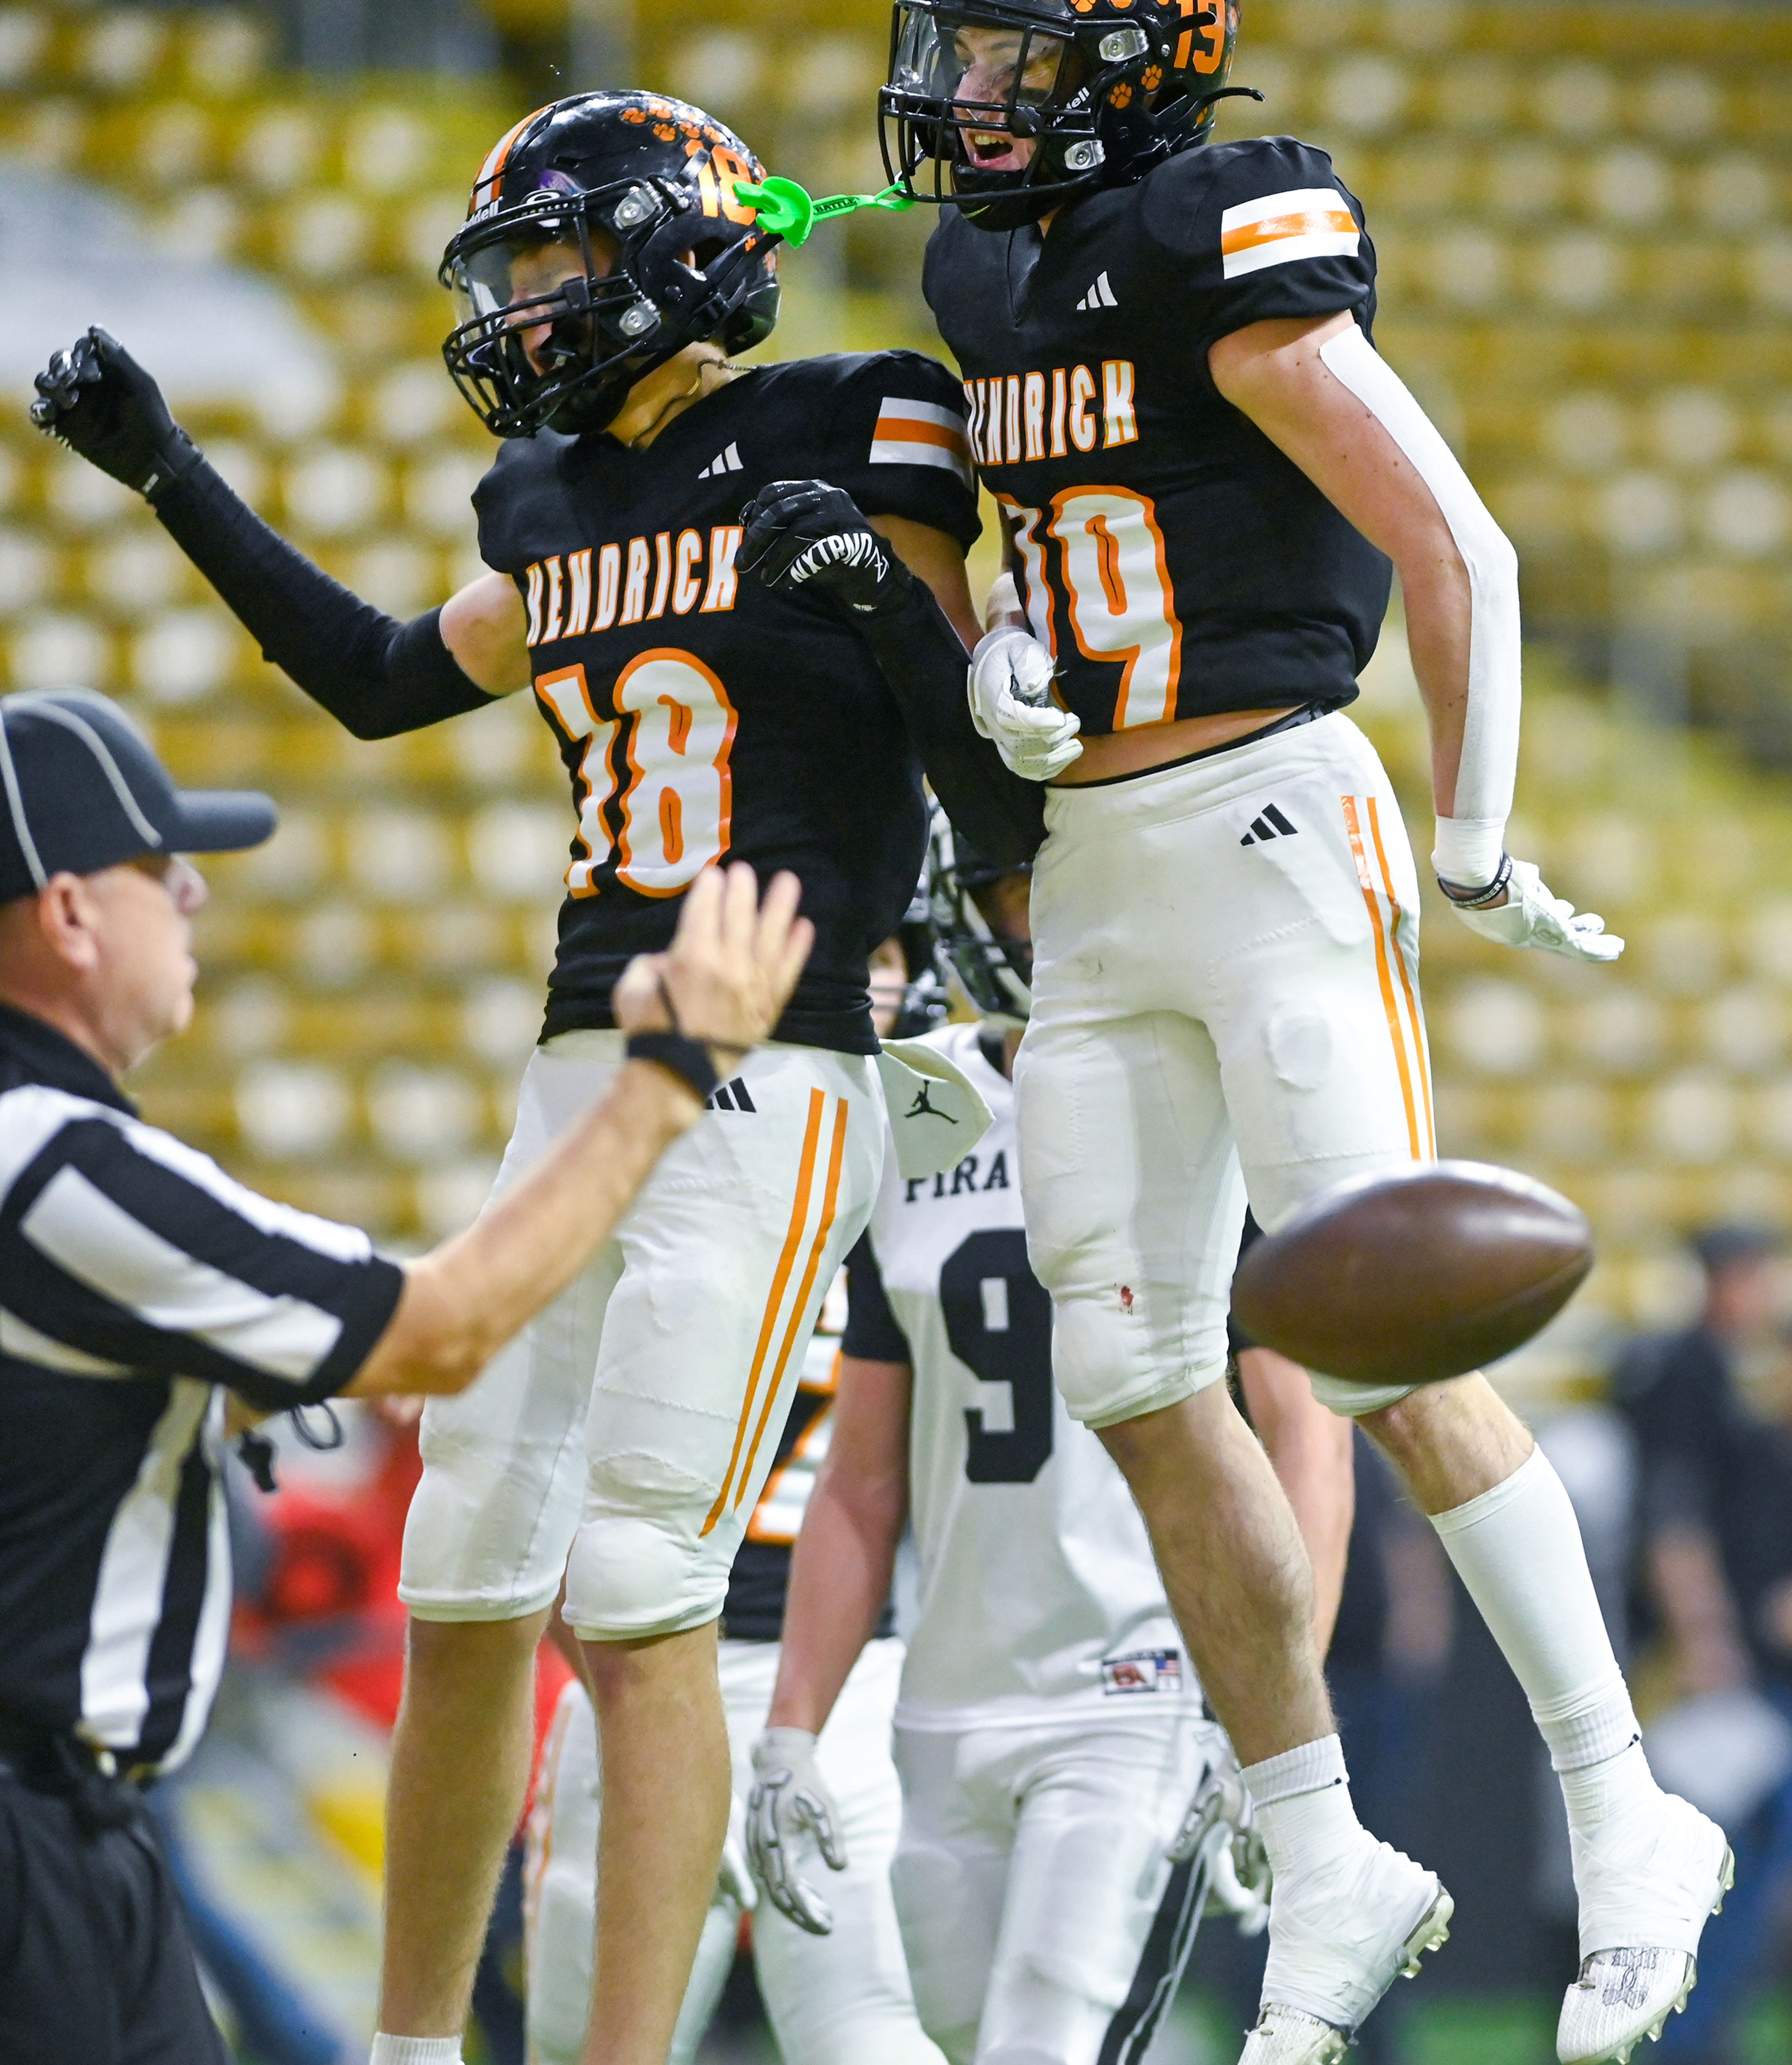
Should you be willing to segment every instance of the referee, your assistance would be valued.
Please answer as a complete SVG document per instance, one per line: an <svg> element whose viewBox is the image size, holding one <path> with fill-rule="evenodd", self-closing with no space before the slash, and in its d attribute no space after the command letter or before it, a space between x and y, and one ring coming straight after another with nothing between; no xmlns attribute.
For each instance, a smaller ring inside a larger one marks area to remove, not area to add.
<svg viewBox="0 0 1792 2065"><path fill-rule="evenodd" d="M260 794L180 791L122 710L94 693L67 690L0 697L0 2059L7 2065L224 2065L227 2054L204 2002L183 1916L140 1790L188 1755L204 1728L225 1653L231 1590L220 1468L227 1390L259 1414L333 1396L461 1391L519 1327L564 1289L615 1226L662 1152L700 1116L706 1095L773 1027L810 945L793 878L780 876L760 907L751 869L707 870L688 893L671 951L631 965L614 998L630 1056L593 1109L468 1231L402 1268L376 1255L366 1235L260 1198L196 1151L139 1121L118 1078L192 1016L190 922L206 891L185 854L252 847L273 830L274 806Z"/></svg>

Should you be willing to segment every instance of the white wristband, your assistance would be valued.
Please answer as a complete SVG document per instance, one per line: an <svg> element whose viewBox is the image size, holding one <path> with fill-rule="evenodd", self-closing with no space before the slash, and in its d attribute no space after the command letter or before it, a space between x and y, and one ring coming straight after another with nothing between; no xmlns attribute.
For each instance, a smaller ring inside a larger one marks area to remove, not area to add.
<svg viewBox="0 0 1792 2065"><path fill-rule="evenodd" d="M1479 887L1491 883L1498 871L1503 849L1506 820L1451 818L1437 818L1432 860L1436 873L1446 880L1465 887Z"/></svg>
<svg viewBox="0 0 1792 2065"><path fill-rule="evenodd" d="M987 629L1001 626L1007 618L1022 615L1016 582L1011 572L1004 571L992 585L987 600L983 620Z"/></svg>

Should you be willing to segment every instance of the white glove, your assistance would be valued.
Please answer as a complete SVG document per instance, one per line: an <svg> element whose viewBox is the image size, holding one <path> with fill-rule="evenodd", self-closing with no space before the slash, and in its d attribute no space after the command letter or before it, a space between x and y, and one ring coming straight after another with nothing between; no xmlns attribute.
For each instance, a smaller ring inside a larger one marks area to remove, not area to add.
<svg viewBox="0 0 1792 2065"><path fill-rule="evenodd" d="M846 1869L846 1855L837 1833L838 1813L815 1760L816 1736L805 1729L768 1728L755 1743L753 1755L755 1778L747 1809L746 1846L749 1865L762 1893L789 1920L814 1935L829 1934L833 1925L831 1909L798 1872L799 1854L810 1836L825 1863L835 1872Z"/></svg>
<svg viewBox="0 0 1792 2065"><path fill-rule="evenodd" d="M1268 1922L1271 1876L1266 1851L1254 1824L1254 1808L1230 1742L1217 1724L1213 1727L1209 1763L1167 1853L1172 1862L1181 1865L1207 1853L1208 1893L1206 1911L1235 1916L1241 1935L1258 1934Z"/></svg>
<svg viewBox="0 0 1792 2065"><path fill-rule="evenodd" d="M988 632L975 649L969 670L967 691L973 723L979 734L995 743L1004 763L1018 776L1036 782L1047 781L1080 756L1080 719L1050 701L1054 668L1051 654L1027 632L1011 627Z"/></svg>
<svg viewBox="0 0 1792 2065"><path fill-rule="evenodd" d="M1452 906L1460 919L1483 936L1510 947L1536 948L1570 958L1604 962L1615 960L1625 950L1624 939L1604 933L1603 918L1592 912L1576 913L1572 903L1553 895L1542 882L1536 865L1515 861L1508 884L1508 901L1503 907L1481 909Z"/></svg>

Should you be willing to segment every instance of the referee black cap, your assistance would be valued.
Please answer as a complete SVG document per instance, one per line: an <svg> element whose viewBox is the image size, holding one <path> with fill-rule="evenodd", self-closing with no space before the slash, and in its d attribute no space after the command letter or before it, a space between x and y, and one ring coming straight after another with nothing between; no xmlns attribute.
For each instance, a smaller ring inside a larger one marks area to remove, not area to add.
<svg viewBox="0 0 1792 2065"><path fill-rule="evenodd" d="M115 704L95 691L74 688L18 693L0 698L0 903L33 894L59 871L88 875L152 852L201 853L240 850L261 844L276 828L276 814L272 798L259 792L179 790L133 721Z"/></svg>

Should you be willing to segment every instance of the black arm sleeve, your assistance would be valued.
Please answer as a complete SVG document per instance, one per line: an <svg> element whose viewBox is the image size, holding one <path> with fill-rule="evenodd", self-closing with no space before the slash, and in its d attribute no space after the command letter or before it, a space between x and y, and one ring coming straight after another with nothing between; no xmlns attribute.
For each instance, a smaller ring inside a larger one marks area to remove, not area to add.
<svg viewBox="0 0 1792 2065"><path fill-rule="evenodd" d="M856 1359L906 1364L913 1361L910 1344L891 1309L868 1232L862 1235L846 1259L848 1280L848 1317L842 1342L842 1352Z"/></svg>
<svg viewBox="0 0 1792 2065"><path fill-rule="evenodd" d="M237 496L210 465L202 461L157 498L154 511L172 537L257 641L265 657L358 738L372 741L415 730L494 701L462 671L441 638L438 610L402 624L345 589L281 537Z"/></svg>
<svg viewBox="0 0 1792 2065"><path fill-rule="evenodd" d="M854 618L898 705L928 778L952 824L982 858L998 867L1016 867L1031 861L1044 838L1043 786L1011 773L992 742L979 734L972 722L965 687L969 656L926 583L911 576L897 607Z"/></svg>

